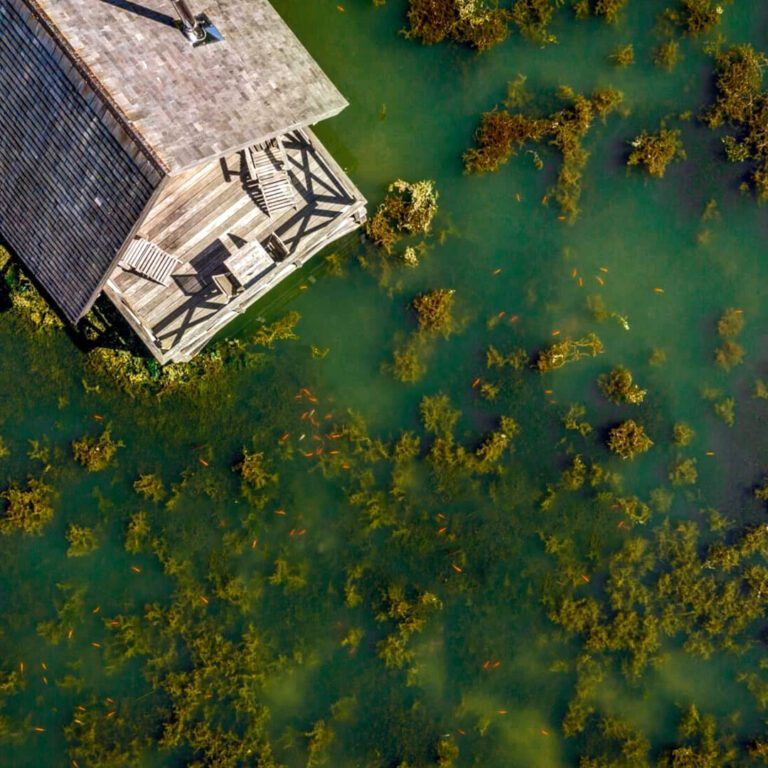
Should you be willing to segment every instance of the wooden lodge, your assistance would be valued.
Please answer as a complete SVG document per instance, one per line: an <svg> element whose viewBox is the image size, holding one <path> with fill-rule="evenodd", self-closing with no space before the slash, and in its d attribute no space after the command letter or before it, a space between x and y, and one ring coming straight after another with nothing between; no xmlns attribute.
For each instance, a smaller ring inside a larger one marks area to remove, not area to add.
<svg viewBox="0 0 768 768"><path fill-rule="evenodd" d="M190 360L221 328L324 247L358 227L365 219L365 199L308 127L343 110L345 100L266 0L197 0L196 16L184 0L0 0L0 200L0 234L70 323L78 323L103 291L161 363Z"/></svg>

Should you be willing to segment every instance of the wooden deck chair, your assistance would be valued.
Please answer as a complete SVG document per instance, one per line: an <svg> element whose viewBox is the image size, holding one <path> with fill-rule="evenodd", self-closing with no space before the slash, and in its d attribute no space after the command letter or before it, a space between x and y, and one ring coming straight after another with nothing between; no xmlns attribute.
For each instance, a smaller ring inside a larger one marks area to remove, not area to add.
<svg viewBox="0 0 768 768"><path fill-rule="evenodd" d="M212 275L212 280L214 284L223 295L229 300L243 291L243 287L237 279L229 272L216 273Z"/></svg>
<svg viewBox="0 0 768 768"><path fill-rule="evenodd" d="M287 171L287 159L281 139L279 137L257 145L246 147L245 156L250 179L259 186L267 213L270 217L279 212L291 208L297 208L295 190L290 176Z"/></svg>
<svg viewBox="0 0 768 768"><path fill-rule="evenodd" d="M151 242L142 238L136 238L128 247L119 263L120 267L126 271L130 270L146 278L163 285L168 285L172 273L181 265L181 261L170 255Z"/></svg>

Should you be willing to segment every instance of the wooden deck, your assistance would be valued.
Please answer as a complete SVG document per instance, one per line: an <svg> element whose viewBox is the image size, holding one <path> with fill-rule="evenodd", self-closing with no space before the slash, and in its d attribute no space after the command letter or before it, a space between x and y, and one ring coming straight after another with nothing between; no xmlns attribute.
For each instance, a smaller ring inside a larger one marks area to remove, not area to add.
<svg viewBox="0 0 768 768"><path fill-rule="evenodd" d="M201 166L171 178L137 233L182 262L166 286L117 266L105 286L105 291L160 362L189 360L223 326L326 245L360 225L365 217L365 199L312 133L306 129L283 136L289 174L295 188L297 207L269 218L257 185L250 181L243 152ZM246 283L243 292L231 299L220 292L211 277L223 269L223 262L232 253L255 242L267 243L274 232L285 245L288 253L277 258L275 267Z"/></svg>

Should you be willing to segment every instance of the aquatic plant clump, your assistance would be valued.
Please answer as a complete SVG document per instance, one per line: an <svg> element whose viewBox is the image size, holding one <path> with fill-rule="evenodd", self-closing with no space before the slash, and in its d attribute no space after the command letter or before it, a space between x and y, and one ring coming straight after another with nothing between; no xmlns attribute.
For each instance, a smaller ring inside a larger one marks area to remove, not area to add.
<svg viewBox="0 0 768 768"><path fill-rule="evenodd" d="M409 26L405 36L417 39L428 45L439 43L447 39L462 44L467 44L479 51L486 51L507 38L508 34L508 23L510 16L507 10L487 3L483 0L409 0L407 15Z"/></svg>
<svg viewBox="0 0 768 768"><path fill-rule="evenodd" d="M666 70L667 72L671 72L680 60L680 44L675 40L670 40L663 43L655 50L653 60L655 65Z"/></svg>
<svg viewBox="0 0 768 768"><path fill-rule="evenodd" d="M384 249L387 253L391 253L394 246L405 234L428 234L432 221L437 211L438 194L433 181L425 180L412 183L397 179L388 188L387 194L374 215L366 224L366 232L373 242Z"/></svg>
<svg viewBox="0 0 768 768"><path fill-rule="evenodd" d="M483 114L475 136L477 146L466 151L463 156L465 168L470 173L494 172L529 141L540 142L547 138L550 145L556 148L562 156L562 164L554 187L546 197L553 196L566 220L573 221L579 213L578 205L581 194L581 177L589 155L583 147L582 142L590 128L595 116L603 119L618 108L624 97L618 90L610 88L598 89L588 98L565 86L559 89L558 96L567 105L545 118L509 112L505 109L495 109Z"/></svg>
<svg viewBox="0 0 768 768"><path fill-rule="evenodd" d="M411 305L416 313L419 330L424 333L431 334L438 334L448 337L452 331L454 324L452 313L455 291L451 289L437 289L420 295L413 299Z"/></svg>
<svg viewBox="0 0 768 768"><path fill-rule="evenodd" d="M64 534L69 544L67 551L67 557L79 557L84 556L94 551L100 545L95 531L91 528L71 523Z"/></svg>
<svg viewBox="0 0 768 768"><path fill-rule="evenodd" d="M588 18L591 15L604 18L609 23L617 23L620 13L629 0L572 0L572 4L576 17L582 19Z"/></svg>
<svg viewBox="0 0 768 768"><path fill-rule="evenodd" d="M626 67L635 63L635 57L634 48L631 43L626 45L618 47L610 56L611 61L618 67Z"/></svg>
<svg viewBox="0 0 768 768"><path fill-rule="evenodd" d="M46 524L53 518L54 510L52 502L53 494L53 488L41 480L34 478L29 478L25 489L13 483L0 493L4 508L0 514L0 533L9 534L19 531L26 534L41 534Z"/></svg>
<svg viewBox="0 0 768 768"><path fill-rule="evenodd" d="M647 392L634 383L631 372L623 366L617 366L608 374L602 374L598 379L598 385L602 393L607 399L616 404L625 403L637 404L642 403Z"/></svg>
<svg viewBox="0 0 768 768"><path fill-rule="evenodd" d="M565 339L554 344L540 352L535 364L540 373L545 373L560 368L567 363L573 362L585 357L593 357L604 352L603 344L593 332L578 340Z"/></svg>
<svg viewBox="0 0 768 768"><path fill-rule="evenodd" d="M669 474L669 478L674 486L692 485L696 483L698 478L698 473L696 465L696 459L692 458L682 458L675 461L670 470Z"/></svg>
<svg viewBox="0 0 768 768"><path fill-rule="evenodd" d="M672 24L691 36L698 36L710 31L719 24L725 5L730 0L681 0L676 8L666 9L663 14L663 19Z"/></svg>
<svg viewBox="0 0 768 768"><path fill-rule="evenodd" d="M640 135L630 142L632 149L627 160L627 166L643 166L650 175L660 178L664 176L669 164L677 160L684 160L686 156L679 129L668 129L662 126L657 133L650 133L643 131Z"/></svg>
<svg viewBox="0 0 768 768"><path fill-rule="evenodd" d="M125 446L122 441L112 439L110 429L108 426L99 437L87 435L80 439L72 442L71 446L74 458L90 472L102 471L111 464L118 450Z"/></svg>
<svg viewBox="0 0 768 768"><path fill-rule="evenodd" d="M545 120L528 117L520 113L511 114L505 110L493 110L483 114L475 136L477 147L468 150L462 155L466 172L477 174L496 171L521 149L527 141L540 142L547 132L548 126Z"/></svg>
<svg viewBox="0 0 768 768"><path fill-rule="evenodd" d="M556 43L557 39L548 29L556 8L560 4L560 0L515 0L510 13L512 22L518 27L522 35L536 44L542 45Z"/></svg>
<svg viewBox="0 0 768 768"><path fill-rule="evenodd" d="M632 420L628 420L610 430L608 440L608 448L625 460L630 460L647 451L653 446L653 442L645 431L644 427Z"/></svg>
<svg viewBox="0 0 768 768"><path fill-rule="evenodd" d="M712 130L727 125L731 130L723 139L726 157L731 162L751 161L754 165L751 178L759 201L768 200L768 94L763 88L763 74L768 62L766 55L756 51L749 45L737 45L715 53L715 81L717 96L714 104L701 118Z"/></svg>

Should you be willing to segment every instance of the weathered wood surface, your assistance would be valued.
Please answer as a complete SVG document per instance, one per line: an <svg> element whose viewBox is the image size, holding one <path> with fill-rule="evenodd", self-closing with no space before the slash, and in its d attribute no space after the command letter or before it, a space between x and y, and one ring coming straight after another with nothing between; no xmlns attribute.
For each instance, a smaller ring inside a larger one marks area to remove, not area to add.
<svg viewBox="0 0 768 768"><path fill-rule="evenodd" d="M141 152L126 136L124 142L117 142L100 105L74 71L68 71L66 59L24 5L0 0L0 227L0 233L35 278L70 322L76 322L88 309L114 259L161 178Z"/></svg>
<svg viewBox="0 0 768 768"><path fill-rule="evenodd" d="M195 0L194 11L207 14L225 38L222 42L193 48L174 25L169 0L141 0L140 4L111 0L23 0L49 20L79 59L78 63L87 70L119 108L130 123L173 174L299 126L315 123L340 112L347 103L267 0Z"/></svg>
<svg viewBox="0 0 768 768"><path fill-rule="evenodd" d="M142 224L138 233L184 263L175 272L168 286L162 286L118 268L112 274L106 292L119 307L127 305L141 326L137 329L161 361L189 358L237 311L241 311L328 243L357 227L364 216L365 199L310 132L311 146L296 132L284 137L287 167L299 206L276 217L268 217L250 179L243 152L172 179ZM212 275L226 269L224 261L249 243L263 243L275 232L286 246L288 254L274 269L255 274L242 293L232 299L223 295L213 283Z"/></svg>

